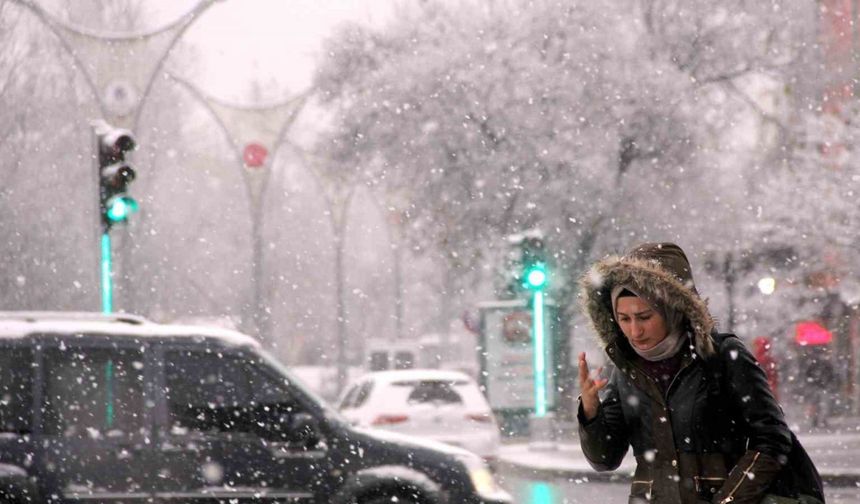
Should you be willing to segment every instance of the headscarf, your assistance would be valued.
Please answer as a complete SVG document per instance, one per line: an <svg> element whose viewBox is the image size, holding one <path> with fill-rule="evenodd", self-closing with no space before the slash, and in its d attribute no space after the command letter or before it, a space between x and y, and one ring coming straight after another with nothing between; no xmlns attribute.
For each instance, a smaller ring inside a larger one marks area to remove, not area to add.
<svg viewBox="0 0 860 504"><path fill-rule="evenodd" d="M629 285L615 285L611 291L611 297L613 313L617 324L617 302L621 293L626 290L643 300L665 320L668 335L653 347L646 349L641 349L632 344L630 345L639 356L649 361L658 361L673 357L681 348L685 340L684 335L684 315L680 312L667 307L663 303L658 303L640 294L636 287Z"/></svg>

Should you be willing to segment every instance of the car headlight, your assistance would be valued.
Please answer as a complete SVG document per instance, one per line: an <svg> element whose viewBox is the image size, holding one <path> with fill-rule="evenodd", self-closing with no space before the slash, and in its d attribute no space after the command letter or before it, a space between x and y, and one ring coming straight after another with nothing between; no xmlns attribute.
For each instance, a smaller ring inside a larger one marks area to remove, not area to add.
<svg viewBox="0 0 860 504"><path fill-rule="evenodd" d="M504 489L499 486L491 472L484 461L477 456L461 457L461 459L468 472L472 484L479 497L490 500L499 501L511 501L511 497Z"/></svg>

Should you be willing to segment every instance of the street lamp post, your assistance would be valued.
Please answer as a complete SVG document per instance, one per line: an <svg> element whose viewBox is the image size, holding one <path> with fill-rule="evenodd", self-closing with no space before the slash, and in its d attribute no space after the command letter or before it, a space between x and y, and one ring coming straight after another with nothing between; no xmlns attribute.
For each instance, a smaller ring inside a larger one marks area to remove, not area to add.
<svg viewBox="0 0 860 504"><path fill-rule="evenodd" d="M348 344L347 319L345 300L345 284L343 263L344 245L347 211L353 191L349 191L340 198L336 198L334 205L330 199L328 204L333 208L330 214L334 233L335 257L336 304L337 328L337 389L338 393L342 392L348 379L348 365L346 351Z"/></svg>
<svg viewBox="0 0 860 504"><path fill-rule="evenodd" d="M386 232L392 254L392 278L394 297L394 315L395 329L393 335L393 340L402 340L404 336L404 298L402 261L403 257L403 247L405 235L404 227L407 221L409 200L408 196L402 192L386 192L381 198L374 195L371 199L384 220ZM443 348L447 343L447 335L442 342Z"/></svg>
<svg viewBox="0 0 860 504"><path fill-rule="evenodd" d="M344 252L348 210L355 192L355 185L346 180L333 177L326 177L318 168L319 161L312 158L310 154L300 149L295 150L303 156L310 174L318 187L326 205L332 231L335 260L334 268L336 315L336 363L337 373L336 380L337 392L340 393L346 385L348 377L348 363L347 354L348 338L347 315L345 293Z"/></svg>
<svg viewBox="0 0 860 504"><path fill-rule="evenodd" d="M264 198L274 163L268 152L281 144L310 95L310 91L306 91L292 98L279 103L248 106L228 103L205 94L191 82L172 74L168 74L169 78L180 84L207 109L229 142L242 168L241 172L248 198L251 223L252 254L251 275L252 298L250 314L255 335L267 343L272 343L266 322L265 302L262 289L263 277L263 236Z"/></svg>

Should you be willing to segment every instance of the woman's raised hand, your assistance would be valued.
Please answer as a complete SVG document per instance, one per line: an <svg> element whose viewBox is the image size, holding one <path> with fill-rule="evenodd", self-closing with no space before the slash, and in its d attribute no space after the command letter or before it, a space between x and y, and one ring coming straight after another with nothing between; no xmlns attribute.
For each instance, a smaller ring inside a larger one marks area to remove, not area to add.
<svg viewBox="0 0 860 504"><path fill-rule="evenodd" d="M598 392L607 385L608 379L591 378L585 352L579 354L578 366L579 382L581 394L581 401L585 418L590 420L596 417L598 410L599 403ZM603 368L598 368L597 373L598 375Z"/></svg>

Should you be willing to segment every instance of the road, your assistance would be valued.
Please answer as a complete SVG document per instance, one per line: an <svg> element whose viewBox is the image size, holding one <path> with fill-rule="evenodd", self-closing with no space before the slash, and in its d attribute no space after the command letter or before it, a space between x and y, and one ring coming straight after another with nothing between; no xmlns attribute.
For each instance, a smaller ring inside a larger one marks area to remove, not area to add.
<svg viewBox="0 0 860 504"><path fill-rule="evenodd" d="M509 473L497 473L500 482L512 495L516 504L592 504L596 503L609 504L622 504L627 502L628 490L628 483L591 482L579 480L570 481L566 480L543 481L531 479ZM827 504L855 504L860 503L860 488L838 488L826 487L825 494Z"/></svg>

